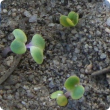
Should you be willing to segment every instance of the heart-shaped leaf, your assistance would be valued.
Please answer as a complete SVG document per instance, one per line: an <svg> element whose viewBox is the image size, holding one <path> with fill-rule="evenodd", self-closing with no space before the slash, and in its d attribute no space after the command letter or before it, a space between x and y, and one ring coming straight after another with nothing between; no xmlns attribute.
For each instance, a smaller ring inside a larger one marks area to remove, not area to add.
<svg viewBox="0 0 110 110"><path fill-rule="evenodd" d="M72 13L71 11L68 15L68 18L72 19L71 20L74 24L75 26L78 22L79 17L78 13L76 13L72 11Z"/></svg>
<svg viewBox="0 0 110 110"><path fill-rule="evenodd" d="M84 87L80 85L76 85L78 86L74 87L73 91L71 93L71 97L74 99L78 99L82 97L84 93Z"/></svg>
<svg viewBox="0 0 110 110"><path fill-rule="evenodd" d="M71 22L69 25L68 21L69 21L67 16L61 15L60 18L60 24L61 24L65 27L70 27L71 26Z"/></svg>
<svg viewBox="0 0 110 110"><path fill-rule="evenodd" d="M44 50L45 46L45 41L40 34L35 34L33 37L31 42L33 46L36 46L43 50Z"/></svg>
<svg viewBox="0 0 110 110"><path fill-rule="evenodd" d="M66 106L68 102L67 97L63 95L61 95L57 97L57 104L60 106Z"/></svg>
<svg viewBox="0 0 110 110"><path fill-rule="evenodd" d="M12 32L16 39L24 43L28 42L27 41L27 38L24 32L20 29L16 29Z"/></svg>
<svg viewBox="0 0 110 110"><path fill-rule="evenodd" d="M16 39L11 43L10 47L13 52L17 54L22 54L26 52L26 47L24 43Z"/></svg>
<svg viewBox="0 0 110 110"><path fill-rule="evenodd" d="M63 94L63 91L57 91L53 93L52 92L51 97L52 99L56 99L58 96Z"/></svg>
<svg viewBox="0 0 110 110"><path fill-rule="evenodd" d="M33 58L38 64L42 64L43 60L43 53L42 49L38 48L40 47L31 46L30 48L30 52Z"/></svg>
<svg viewBox="0 0 110 110"><path fill-rule="evenodd" d="M70 91L74 89L73 88L75 87L75 85L79 84L80 81L78 77L76 76L72 76L70 77L65 81L64 85L66 89Z"/></svg>

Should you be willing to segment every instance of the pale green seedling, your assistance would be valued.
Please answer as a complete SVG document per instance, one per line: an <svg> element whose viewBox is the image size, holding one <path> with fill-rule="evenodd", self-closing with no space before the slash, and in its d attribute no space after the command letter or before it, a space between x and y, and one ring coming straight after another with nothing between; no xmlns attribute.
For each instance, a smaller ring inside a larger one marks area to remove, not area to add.
<svg viewBox="0 0 110 110"><path fill-rule="evenodd" d="M28 44L24 44L27 42L27 38L25 33L20 29L16 29L12 32L15 37L15 38L12 42L10 46L11 51L17 54L24 54L25 53L27 48L31 49L30 50L30 52L32 56L36 63L37 62L38 64L42 64L43 60L43 52L45 48L45 41L41 35L39 34L35 34L32 38L31 42ZM8 52L3 52L6 53Z"/></svg>
<svg viewBox="0 0 110 110"><path fill-rule="evenodd" d="M63 94L63 91L57 91L53 93L52 92L51 97L52 99L56 99L58 96Z"/></svg>
<svg viewBox="0 0 110 110"><path fill-rule="evenodd" d="M73 11L72 11L67 15L69 16L61 15L60 18L60 24L64 26L65 27L72 27L77 25L79 18L79 17L78 13L76 13Z"/></svg>
<svg viewBox="0 0 110 110"><path fill-rule="evenodd" d="M73 99L79 99L83 96L84 92L84 88L81 84L80 86L80 79L76 76L72 76L70 77L65 81L64 86L67 90L67 91L64 95L63 91L57 91L51 94L51 98L54 99L58 100L57 101L57 104L60 106L66 106L68 102L67 98L70 97Z"/></svg>
<svg viewBox="0 0 110 110"><path fill-rule="evenodd" d="M43 51L45 47L45 41L40 34L35 34L32 39L31 42L33 45L38 47L42 49Z"/></svg>
<svg viewBox="0 0 110 110"><path fill-rule="evenodd" d="M61 95L59 96L58 96L56 100L58 105L61 106L66 106L68 102L67 97L65 95Z"/></svg>

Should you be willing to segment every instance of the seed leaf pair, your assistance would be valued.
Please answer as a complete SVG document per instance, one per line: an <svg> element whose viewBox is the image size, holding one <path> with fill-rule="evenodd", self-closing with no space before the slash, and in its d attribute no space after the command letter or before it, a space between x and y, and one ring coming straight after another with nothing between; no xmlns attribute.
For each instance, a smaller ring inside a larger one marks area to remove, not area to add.
<svg viewBox="0 0 110 110"><path fill-rule="evenodd" d="M82 97L84 93L84 87L82 85L78 85L80 84L80 79L76 76L72 76L70 77L65 81L64 85L67 90L67 92L65 93L70 94L68 95L72 97L72 99L78 99ZM63 93L63 91L57 91L53 93L52 92L51 97L52 99L56 99L58 105L62 106L66 106L68 102L66 94Z"/></svg>
<svg viewBox="0 0 110 110"><path fill-rule="evenodd" d="M56 99L58 105L63 106L67 105L68 101L67 98L63 93L63 91L57 91L53 93L52 92L51 97L52 99Z"/></svg>
<svg viewBox="0 0 110 110"><path fill-rule="evenodd" d="M74 99L78 99L82 97L84 93L84 87L81 85L79 85L80 81L80 79L76 76L72 76L70 77L66 80L64 85L67 90L70 91L72 99L73 98Z"/></svg>
<svg viewBox="0 0 110 110"><path fill-rule="evenodd" d="M45 41L42 37L41 35L37 34L34 35L31 41L28 46L28 47L24 44L27 42L27 38L25 33L20 29L16 29L12 32L15 37L14 41L11 43L10 47L13 52L17 54L24 54L25 53L27 48L31 49L30 50L30 52L34 60L39 64L41 64L43 61L43 51L45 47Z"/></svg>
<svg viewBox="0 0 110 110"><path fill-rule="evenodd" d="M79 16L78 14L72 11L67 15L69 16L61 15L60 18L60 24L61 24L65 27L71 27L76 26L78 22Z"/></svg>

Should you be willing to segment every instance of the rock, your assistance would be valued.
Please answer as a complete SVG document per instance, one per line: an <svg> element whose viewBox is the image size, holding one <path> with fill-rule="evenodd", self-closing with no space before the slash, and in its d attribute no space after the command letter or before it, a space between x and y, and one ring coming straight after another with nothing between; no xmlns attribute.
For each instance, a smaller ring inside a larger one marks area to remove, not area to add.
<svg viewBox="0 0 110 110"><path fill-rule="evenodd" d="M59 62L57 60L53 60L54 65L59 65Z"/></svg>
<svg viewBox="0 0 110 110"><path fill-rule="evenodd" d="M75 48L75 53L80 53L80 50L77 48Z"/></svg>
<svg viewBox="0 0 110 110"><path fill-rule="evenodd" d="M91 73L93 66L91 63L90 64L86 66L85 73Z"/></svg>
<svg viewBox="0 0 110 110"><path fill-rule="evenodd" d="M12 17L16 17L16 13L14 11L12 14Z"/></svg>
<svg viewBox="0 0 110 110"><path fill-rule="evenodd" d="M25 10L24 13L25 16L29 18L32 16L29 11Z"/></svg>
<svg viewBox="0 0 110 110"><path fill-rule="evenodd" d="M15 106L18 106L16 107L21 109L23 108L22 105L22 104L19 103Z"/></svg>
<svg viewBox="0 0 110 110"><path fill-rule="evenodd" d="M103 52L100 56L101 59L105 59L106 58L106 54L104 53Z"/></svg>
<svg viewBox="0 0 110 110"><path fill-rule="evenodd" d="M4 99L3 98L1 94L0 96L0 100Z"/></svg>
<svg viewBox="0 0 110 110"><path fill-rule="evenodd" d="M24 101L21 102L25 107L26 103L25 101Z"/></svg>
<svg viewBox="0 0 110 110"><path fill-rule="evenodd" d="M29 88L26 84L25 86L24 84L23 89L28 90Z"/></svg>
<svg viewBox="0 0 110 110"><path fill-rule="evenodd" d="M104 5L105 3L106 7L110 8L110 1L108 0L104 0Z"/></svg>
<svg viewBox="0 0 110 110"><path fill-rule="evenodd" d="M106 28L105 27L105 32L109 33L110 35L110 29Z"/></svg>
<svg viewBox="0 0 110 110"><path fill-rule="evenodd" d="M10 66L12 65L14 58L13 60L13 56L9 56L8 58L7 56L6 63L9 67Z"/></svg>
<svg viewBox="0 0 110 110"><path fill-rule="evenodd" d="M56 2L55 4L56 1L55 0L51 0L51 3L52 7L56 7L55 6Z"/></svg>
<svg viewBox="0 0 110 110"><path fill-rule="evenodd" d="M15 8L14 8L10 11L15 12L18 10Z"/></svg>
<svg viewBox="0 0 110 110"><path fill-rule="evenodd" d="M95 45L94 49L97 53L99 50Z"/></svg>
<svg viewBox="0 0 110 110"><path fill-rule="evenodd" d="M10 100L12 100L13 96L12 95L8 95L7 99Z"/></svg>
<svg viewBox="0 0 110 110"><path fill-rule="evenodd" d="M11 32L8 36L8 40L12 41L15 37L14 36Z"/></svg>
<svg viewBox="0 0 110 110"><path fill-rule="evenodd" d="M101 32L97 30L96 33L97 36L101 36Z"/></svg>
<svg viewBox="0 0 110 110"><path fill-rule="evenodd" d="M41 87L34 87L34 91L38 91L40 88Z"/></svg>
<svg viewBox="0 0 110 110"><path fill-rule="evenodd" d="M110 25L110 17L108 18L107 19L106 23L109 27Z"/></svg>
<svg viewBox="0 0 110 110"><path fill-rule="evenodd" d="M56 25L54 23L50 23L49 22L48 26L52 27Z"/></svg>
<svg viewBox="0 0 110 110"><path fill-rule="evenodd" d="M53 84L53 79L49 84L50 89L51 88L54 88L55 86L54 82Z"/></svg>
<svg viewBox="0 0 110 110"><path fill-rule="evenodd" d="M107 100L110 104L110 95L107 96Z"/></svg>
<svg viewBox="0 0 110 110"><path fill-rule="evenodd" d="M77 32L75 29L71 31L72 34L76 34Z"/></svg>
<svg viewBox="0 0 110 110"><path fill-rule="evenodd" d="M85 49L86 49L90 46L88 44L85 44Z"/></svg>
<svg viewBox="0 0 110 110"><path fill-rule="evenodd" d="M2 9L3 13L7 13L8 12L7 9L3 9L3 11Z"/></svg>
<svg viewBox="0 0 110 110"><path fill-rule="evenodd" d="M77 60L77 56L73 56L72 60L75 61Z"/></svg>
<svg viewBox="0 0 110 110"><path fill-rule="evenodd" d="M32 94L31 91L28 90L27 92L27 96L31 98L35 97L34 96L33 92Z"/></svg>
<svg viewBox="0 0 110 110"><path fill-rule="evenodd" d="M107 81L110 87L110 74L106 74Z"/></svg>
<svg viewBox="0 0 110 110"><path fill-rule="evenodd" d="M4 35L3 31L0 30L0 38L1 38L5 37L5 33Z"/></svg>
<svg viewBox="0 0 110 110"><path fill-rule="evenodd" d="M87 86L85 88L86 93L87 92L91 89Z"/></svg>
<svg viewBox="0 0 110 110"><path fill-rule="evenodd" d="M29 22L37 22L37 15L36 14L34 15L29 18Z"/></svg>
<svg viewBox="0 0 110 110"><path fill-rule="evenodd" d="M55 100L51 100L51 99L47 102L49 106L55 106L56 105L56 101Z"/></svg>

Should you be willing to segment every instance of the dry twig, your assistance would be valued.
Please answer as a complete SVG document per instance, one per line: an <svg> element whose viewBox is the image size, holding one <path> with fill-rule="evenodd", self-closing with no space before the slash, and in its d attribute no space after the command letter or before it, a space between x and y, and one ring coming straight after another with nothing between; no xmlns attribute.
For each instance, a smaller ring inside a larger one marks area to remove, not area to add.
<svg viewBox="0 0 110 110"><path fill-rule="evenodd" d="M110 66L108 67L103 69L92 73L91 75L94 76L98 75L105 74L110 72Z"/></svg>
<svg viewBox="0 0 110 110"><path fill-rule="evenodd" d="M4 74L0 79L0 84L2 84L13 72L15 70L21 59L21 56L23 55L16 55L15 60L14 58L14 62L11 67L11 69L10 67L7 71L6 70ZM19 22L19 28L25 30L25 21L28 19L21 19Z"/></svg>
<svg viewBox="0 0 110 110"><path fill-rule="evenodd" d="M11 67L12 68L9 68L6 72L5 70L5 74L0 78L0 84L2 84L11 74L15 69L19 63L21 59L21 55L17 55L14 60L14 62Z"/></svg>

